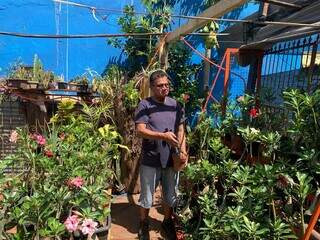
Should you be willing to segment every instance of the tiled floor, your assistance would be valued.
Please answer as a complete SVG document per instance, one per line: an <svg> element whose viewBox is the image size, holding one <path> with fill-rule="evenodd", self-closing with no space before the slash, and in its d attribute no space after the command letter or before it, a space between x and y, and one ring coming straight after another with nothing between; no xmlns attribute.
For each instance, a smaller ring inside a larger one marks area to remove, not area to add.
<svg viewBox="0 0 320 240"><path fill-rule="evenodd" d="M131 240L138 239L137 236L139 224L139 208L136 204L138 200L139 194L134 195L128 195L116 196L113 203L112 202L111 211L112 221L110 235L110 240ZM155 195L154 205L151 209L149 214L150 218L150 236L152 240L164 240L163 235L161 231L161 223L163 219L162 211L161 206L161 195L159 189Z"/></svg>

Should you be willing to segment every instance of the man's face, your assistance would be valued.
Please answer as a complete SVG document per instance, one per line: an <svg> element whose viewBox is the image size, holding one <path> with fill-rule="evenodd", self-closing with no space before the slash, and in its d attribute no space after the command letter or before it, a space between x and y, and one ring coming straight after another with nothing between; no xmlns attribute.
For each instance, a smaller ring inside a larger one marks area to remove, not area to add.
<svg viewBox="0 0 320 240"><path fill-rule="evenodd" d="M158 78L154 81L151 87L151 89L155 97L160 99L164 99L169 93L169 89L170 87L168 78L166 76Z"/></svg>

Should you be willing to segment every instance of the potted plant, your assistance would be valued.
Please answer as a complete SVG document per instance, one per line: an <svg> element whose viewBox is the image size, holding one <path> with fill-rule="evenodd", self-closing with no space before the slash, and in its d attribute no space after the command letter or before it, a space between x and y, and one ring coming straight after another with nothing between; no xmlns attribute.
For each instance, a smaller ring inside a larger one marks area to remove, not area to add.
<svg viewBox="0 0 320 240"><path fill-rule="evenodd" d="M75 111L75 103L70 101L62 101L58 107L58 113L51 119L47 129L40 133L30 133L22 128L12 133L10 141L17 143L17 152L6 158L22 171L13 173L1 183L3 198L1 203L4 219L3 225L5 229L15 226L18 232L14 235L27 239L41 239L45 238L58 239L78 238L89 239L101 233L103 229L107 231L110 208L111 195L106 191L112 184L112 178L114 173L112 169L113 163L119 157L120 137L112 125L107 124L101 127L98 124L102 110L83 105L80 113Z"/></svg>
<svg viewBox="0 0 320 240"><path fill-rule="evenodd" d="M30 76L30 69L26 66L22 65L22 63L17 63L12 66L9 71L8 77L6 81L6 83L7 87L21 89L26 89L28 86L28 80Z"/></svg>
<svg viewBox="0 0 320 240"><path fill-rule="evenodd" d="M77 77L70 81L69 85L69 89L74 91L83 92L87 92L88 88L89 82L88 78L86 74L85 74L81 76L77 76Z"/></svg>

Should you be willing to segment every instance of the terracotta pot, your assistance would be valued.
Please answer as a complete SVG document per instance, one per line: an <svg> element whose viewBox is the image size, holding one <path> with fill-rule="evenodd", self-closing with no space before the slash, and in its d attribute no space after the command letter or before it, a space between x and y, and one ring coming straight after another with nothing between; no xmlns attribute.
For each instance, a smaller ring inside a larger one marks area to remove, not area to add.
<svg viewBox="0 0 320 240"><path fill-rule="evenodd" d="M241 156L244 150L245 146L243 139L242 140L241 136L237 135L231 135L231 139L230 148L235 155Z"/></svg>

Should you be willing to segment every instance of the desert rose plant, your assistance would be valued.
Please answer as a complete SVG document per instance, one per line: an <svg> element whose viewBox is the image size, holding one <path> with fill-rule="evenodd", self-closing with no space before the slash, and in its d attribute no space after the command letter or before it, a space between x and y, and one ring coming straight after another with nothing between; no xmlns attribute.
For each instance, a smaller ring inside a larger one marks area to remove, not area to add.
<svg viewBox="0 0 320 240"><path fill-rule="evenodd" d="M30 134L26 129L18 129L12 132L9 141L17 144L17 152L4 160L14 171L1 179L1 191L2 195L0 220L3 227L0 230L0 234L7 239L11 238L18 239L71 239L75 237L86 239L91 239L98 228L103 227L110 212L110 205L111 197L107 190L111 186L114 173L112 167L119 157L119 150L121 139L119 135L111 124L101 124L101 115L106 113L108 109L84 105L80 107L69 101L62 101L59 106L57 114L53 117L45 131ZM16 226L16 234L7 234L6 230Z"/></svg>

